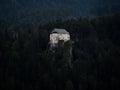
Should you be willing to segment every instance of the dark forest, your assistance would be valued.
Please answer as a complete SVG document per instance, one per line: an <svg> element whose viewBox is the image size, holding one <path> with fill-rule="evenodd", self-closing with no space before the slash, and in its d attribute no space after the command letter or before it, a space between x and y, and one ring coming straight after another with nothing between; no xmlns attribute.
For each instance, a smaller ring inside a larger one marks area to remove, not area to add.
<svg viewBox="0 0 120 90"><path fill-rule="evenodd" d="M0 90L57 90L120 90L120 69L119 71L120 65L120 14L116 14L108 16L104 16L89 18L91 17L82 17L75 19L62 20L58 20L37 26L33 26L29 28L21 30L7 28L7 25L2 25L2 20L0 21L2 29L0 29ZM67 44L64 48L59 46L56 51L58 52L54 56L57 62L52 63L52 57L49 53L49 33L55 28L64 28L70 33L71 37L72 44ZM66 55L63 50L66 50L69 46L70 45L73 47L72 54L72 68L66 67L64 66L67 60Z"/></svg>

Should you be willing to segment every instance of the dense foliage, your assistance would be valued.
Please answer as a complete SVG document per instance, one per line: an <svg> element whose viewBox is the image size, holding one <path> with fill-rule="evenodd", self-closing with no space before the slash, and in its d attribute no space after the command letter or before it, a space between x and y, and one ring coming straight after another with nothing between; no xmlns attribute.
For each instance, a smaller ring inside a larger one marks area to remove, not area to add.
<svg viewBox="0 0 120 90"><path fill-rule="evenodd" d="M25 30L12 30L6 27L0 31L0 90L15 90L13 89L20 90L18 89L25 90L45 90L43 89L50 90L112 90L120 90L120 70L119 72L120 65L120 16L118 13L117 15L100 17L92 18L80 18L76 20L74 19L64 21L58 20L54 22L43 25L39 25L39 27L33 27L29 29ZM64 47L58 46L55 54L49 54L49 34L53 28L64 28L69 31L71 35L72 45L70 43L66 43ZM71 47L73 48L72 63L72 67L68 69L68 66L64 66L69 58L69 54L67 54L67 50Z"/></svg>

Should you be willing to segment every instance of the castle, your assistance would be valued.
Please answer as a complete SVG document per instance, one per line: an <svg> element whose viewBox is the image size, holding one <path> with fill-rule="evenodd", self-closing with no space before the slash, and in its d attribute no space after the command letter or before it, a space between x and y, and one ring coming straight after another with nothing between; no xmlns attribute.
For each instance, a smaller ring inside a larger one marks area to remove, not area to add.
<svg viewBox="0 0 120 90"><path fill-rule="evenodd" d="M64 29L59 29L55 28L55 30L54 28L50 35L50 43L51 47L53 47L58 44L59 40L63 40L65 42L69 40L70 40L70 36L69 32L68 32Z"/></svg>

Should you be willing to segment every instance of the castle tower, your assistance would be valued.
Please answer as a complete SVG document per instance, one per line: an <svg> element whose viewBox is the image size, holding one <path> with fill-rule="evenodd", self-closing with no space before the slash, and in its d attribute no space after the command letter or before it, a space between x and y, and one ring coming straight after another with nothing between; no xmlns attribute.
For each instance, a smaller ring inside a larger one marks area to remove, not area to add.
<svg viewBox="0 0 120 90"><path fill-rule="evenodd" d="M72 59L72 43L70 39L70 35L69 32L64 29L59 29L55 28L50 34L50 39L49 43L50 45L50 49L48 50L50 50L49 54L52 58L51 57L52 66L54 66L54 64L57 65L54 63L59 62L64 64L61 64L61 66L65 66L67 68L72 67L71 63ZM58 58L59 57L61 58Z"/></svg>

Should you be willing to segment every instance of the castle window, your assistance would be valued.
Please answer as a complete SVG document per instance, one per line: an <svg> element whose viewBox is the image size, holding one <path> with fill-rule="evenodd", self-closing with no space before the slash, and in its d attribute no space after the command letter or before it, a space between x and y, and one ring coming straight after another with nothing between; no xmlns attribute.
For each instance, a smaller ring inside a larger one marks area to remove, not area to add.
<svg viewBox="0 0 120 90"><path fill-rule="evenodd" d="M58 33L55 31L53 32L51 33Z"/></svg>

